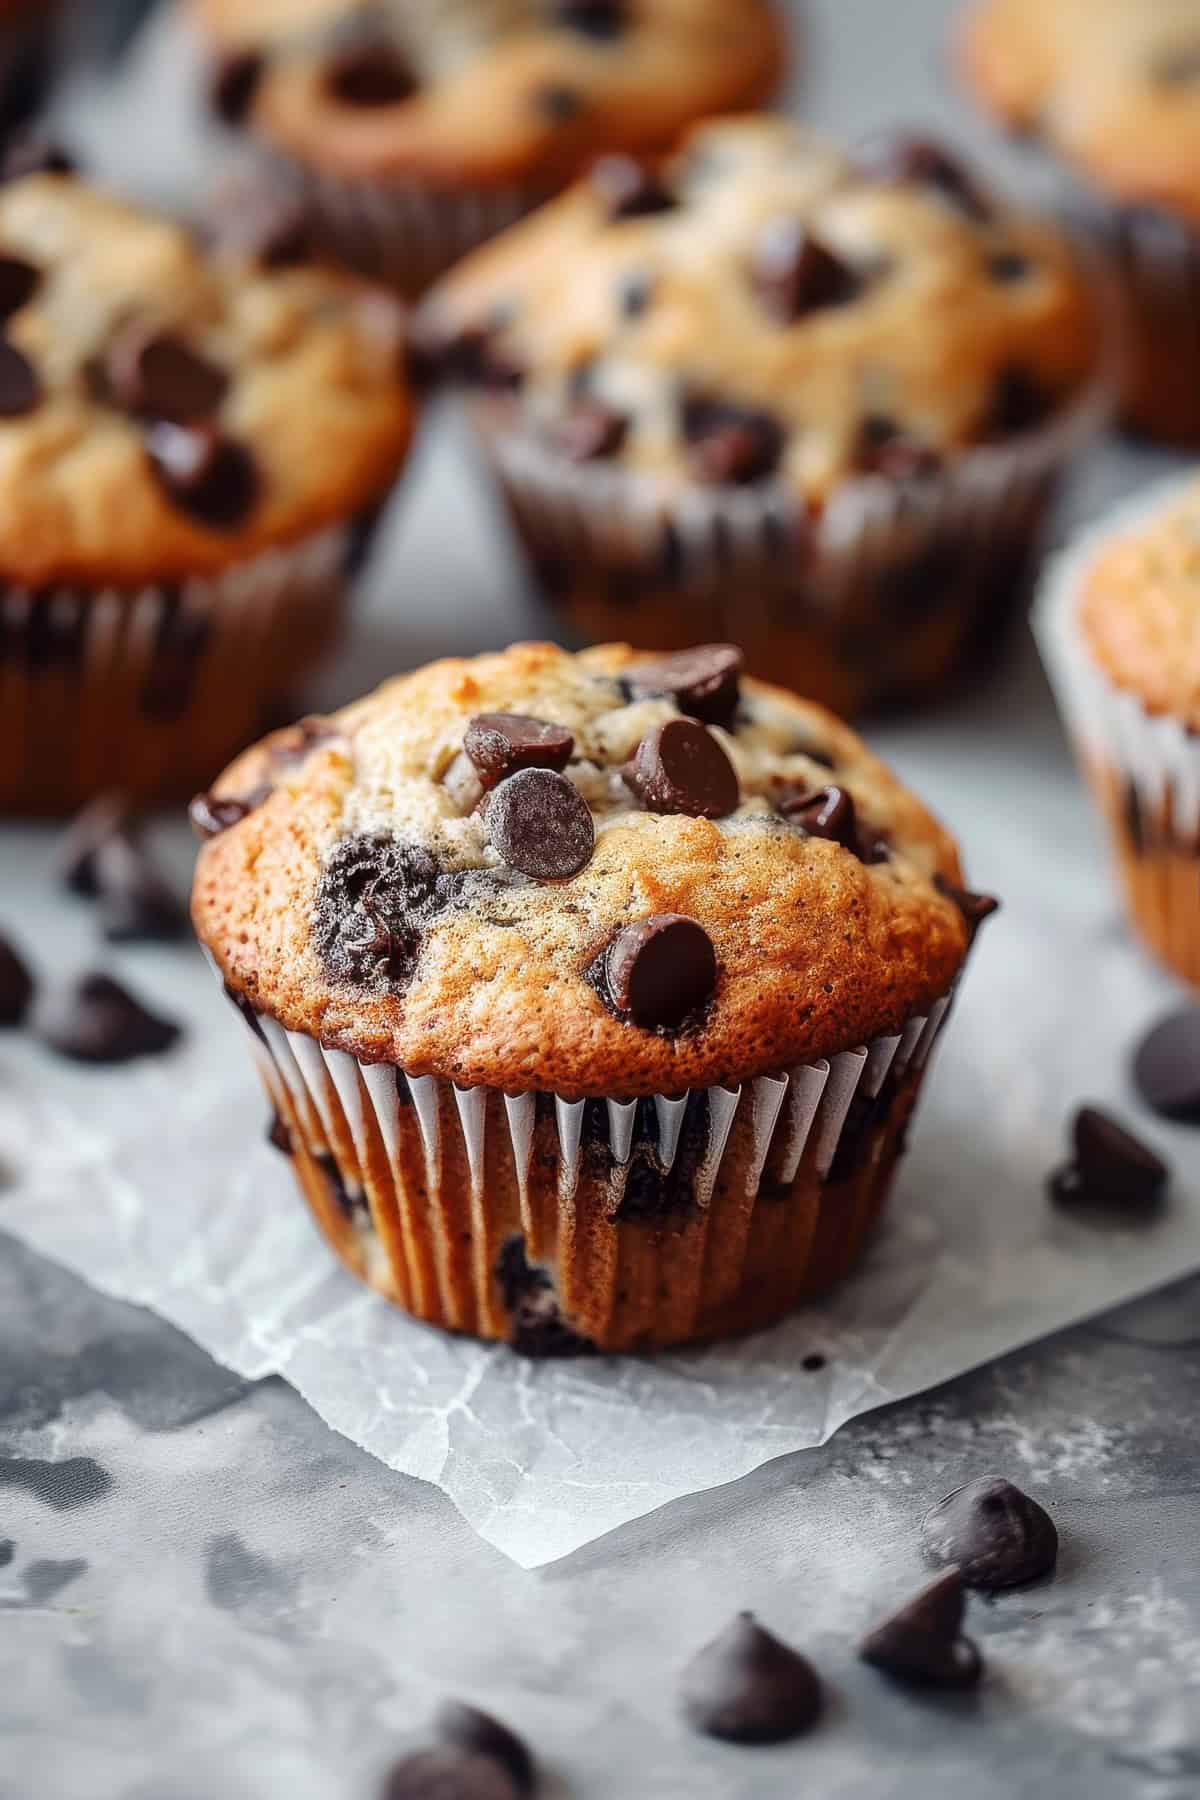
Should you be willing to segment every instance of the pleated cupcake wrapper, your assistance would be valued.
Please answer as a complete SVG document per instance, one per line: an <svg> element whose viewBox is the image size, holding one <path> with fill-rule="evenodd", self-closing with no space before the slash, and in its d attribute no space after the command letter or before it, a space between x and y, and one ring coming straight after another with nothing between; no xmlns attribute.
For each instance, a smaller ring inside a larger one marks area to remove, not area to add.
<svg viewBox="0 0 1200 1800"><path fill-rule="evenodd" d="M182 794L210 780L261 726L265 709L309 669L336 634L350 530L339 524L292 546L270 550L221 574L137 589L7 588L0 591L0 810L65 811L105 786L119 786L139 795Z"/></svg>

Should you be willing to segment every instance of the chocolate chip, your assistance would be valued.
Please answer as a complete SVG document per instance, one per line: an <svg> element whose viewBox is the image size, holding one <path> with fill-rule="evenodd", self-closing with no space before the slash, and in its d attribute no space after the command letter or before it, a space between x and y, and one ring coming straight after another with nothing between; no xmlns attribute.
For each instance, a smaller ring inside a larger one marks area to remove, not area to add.
<svg viewBox="0 0 1200 1800"><path fill-rule="evenodd" d="M667 1029L677 1026L709 1002L717 984L716 954L707 932L695 920L676 914L657 914L643 919L623 930L610 946L604 964L605 986L615 1008L645 1029Z"/></svg>
<svg viewBox="0 0 1200 1800"><path fill-rule="evenodd" d="M988 436L1009 436L1031 430L1043 423L1052 409L1053 399L1033 374L1018 367L1010 366L1000 371L995 381L984 429Z"/></svg>
<svg viewBox="0 0 1200 1800"><path fill-rule="evenodd" d="M575 875L592 859L595 843L595 829L590 809L580 793L565 776L539 767L520 770L496 788L486 811L487 840L510 867L537 880L565 880Z"/></svg>
<svg viewBox="0 0 1200 1800"><path fill-rule="evenodd" d="M990 254L987 260L988 273L996 281L1002 284L1011 284L1025 279L1030 272L1032 266L1029 258L1022 253L1011 250L1000 250Z"/></svg>
<svg viewBox="0 0 1200 1800"><path fill-rule="evenodd" d="M529 1750L522 1740L505 1725L484 1711L458 1701L449 1701L440 1706L435 1717L435 1731L448 1745L473 1754L488 1757L503 1768L521 1795L532 1795L536 1784L535 1764Z"/></svg>
<svg viewBox="0 0 1200 1800"><path fill-rule="evenodd" d="M492 789L519 770L533 768L560 771L566 767L574 751L574 737L564 727L525 715L505 713L479 714L469 722L464 739L464 748L485 789Z"/></svg>
<svg viewBox="0 0 1200 1800"><path fill-rule="evenodd" d="M31 973L10 941L0 936L0 1028L20 1025L27 1014L33 998L35 986Z"/></svg>
<svg viewBox="0 0 1200 1800"><path fill-rule="evenodd" d="M674 209L678 201L655 170L630 154L612 153L599 158L593 166L590 179L593 187L601 198L610 217L613 221L649 216Z"/></svg>
<svg viewBox="0 0 1200 1800"><path fill-rule="evenodd" d="M973 934L985 920L999 911L1000 903L994 896L972 892L953 883L939 871L934 877L934 884L938 891L952 902L960 911Z"/></svg>
<svg viewBox="0 0 1200 1800"><path fill-rule="evenodd" d="M510 1316L509 1343L518 1353L534 1359L592 1354L596 1346L575 1331L563 1319L552 1279L548 1271L527 1261L525 1239L518 1234L506 1238L495 1265L494 1274L507 1312Z"/></svg>
<svg viewBox="0 0 1200 1800"><path fill-rule="evenodd" d="M891 181L909 181L933 188L976 222L983 222L991 216L991 206L962 166L937 143L917 137L888 138L865 148L859 155L860 166L876 178Z"/></svg>
<svg viewBox="0 0 1200 1800"><path fill-rule="evenodd" d="M981 1477L954 1490L927 1513L921 1527L925 1558L936 1567L956 1566L966 1587L991 1590L1027 1583L1049 1572L1055 1565L1059 1537L1051 1518L1038 1503L1002 1477Z"/></svg>
<svg viewBox="0 0 1200 1800"><path fill-rule="evenodd" d="M271 1147L290 1157L294 1150L290 1128L277 1109L273 1109L266 1134L266 1140Z"/></svg>
<svg viewBox="0 0 1200 1800"><path fill-rule="evenodd" d="M976 1684L982 1672L982 1660L976 1645L962 1634L966 1598L961 1572L953 1567L896 1612L872 1629L859 1645L861 1659L891 1676L916 1684L950 1688L964 1688Z"/></svg>
<svg viewBox="0 0 1200 1800"><path fill-rule="evenodd" d="M92 875L99 904L100 923L104 936L112 942L176 941L188 932L188 915L176 894L153 865L144 847L132 833L115 833L97 846L92 861Z"/></svg>
<svg viewBox="0 0 1200 1800"><path fill-rule="evenodd" d="M265 60L260 51L244 50L221 57L213 68L209 85L210 104L220 118L231 125L241 124L248 114L265 67Z"/></svg>
<svg viewBox="0 0 1200 1800"><path fill-rule="evenodd" d="M209 792L196 795L190 803L188 811L190 821L197 836L203 839L216 837L244 819L270 790L257 790L245 799L217 796Z"/></svg>
<svg viewBox="0 0 1200 1800"><path fill-rule="evenodd" d="M629 0L555 0L553 19L556 24L594 39L605 41L614 39L621 35L629 22Z"/></svg>
<svg viewBox="0 0 1200 1800"><path fill-rule="evenodd" d="M1142 1098L1150 1108L1161 1116L1181 1123L1200 1124L1200 1008L1189 1008L1172 1013L1158 1022L1144 1037L1136 1050L1133 1066L1134 1081Z"/></svg>
<svg viewBox="0 0 1200 1800"><path fill-rule="evenodd" d="M693 475L706 484L748 485L771 476L777 468L784 448L784 433L779 423L766 412L693 396L684 400L682 424Z"/></svg>
<svg viewBox="0 0 1200 1800"><path fill-rule="evenodd" d="M158 422L149 427L146 438L147 453L153 470L174 503L200 523L214 530L234 530L243 522L256 503L260 489L256 464L249 450L212 427Z"/></svg>
<svg viewBox="0 0 1200 1800"><path fill-rule="evenodd" d="M39 378L32 364L16 347L4 338L0 338L0 417L11 418L26 415L36 409L42 399L42 390Z"/></svg>
<svg viewBox="0 0 1200 1800"><path fill-rule="evenodd" d="M642 317L649 308L654 296L655 284L654 277L644 270L633 270L620 277L617 286L617 308L621 317L631 321Z"/></svg>
<svg viewBox="0 0 1200 1800"><path fill-rule="evenodd" d="M942 468L942 457L937 451L905 433L897 423L884 415L868 415L862 422L856 456L856 467L864 473L877 474L893 480L902 481L934 475Z"/></svg>
<svg viewBox="0 0 1200 1800"><path fill-rule="evenodd" d="M114 1064L167 1051L180 1038L180 1026L147 1010L127 989L110 977L97 973L85 975L72 985L56 992L48 999L36 1021L39 1038L52 1049L68 1059L97 1064Z"/></svg>
<svg viewBox="0 0 1200 1800"><path fill-rule="evenodd" d="M96 872L96 855L101 846L110 839L133 830L133 816L127 798L119 792L109 792L100 795L86 806L72 821L62 841L55 859L55 871L62 883L73 893L94 898L98 891Z"/></svg>
<svg viewBox="0 0 1200 1800"><path fill-rule="evenodd" d="M1139 1218L1157 1212L1165 1197L1170 1175L1166 1164L1149 1148L1110 1117L1095 1108L1085 1107L1077 1113L1073 1128L1074 1160L1051 1177L1050 1193L1056 1203L1068 1208L1096 1209Z"/></svg>
<svg viewBox="0 0 1200 1800"><path fill-rule="evenodd" d="M739 805L740 791L736 772L721 744L703 724L690 718L671 718L655 726L642 740L623 775L647 811L713 819L729 816Z"/></svg>
<svg viewBox="0 0 1200 1800"><path fill-rule="evenodd" d="M592 398L580 398L553 428L553 440L556 446L570 461L580 464L612 458L620 452L628 434L630 422L628 418L603 402Z"/></svg>
<svg viewBox="0 0 1200 1800"><path fill-rule="evenodd" d="M417 90L418 84L413 70L393 43L385 39L376 41L367 39L351 43L331 60L325 72L325 88L334 98L346 105L364 108L391 106L410 99Z"/></svg>
<svg viewBox="0 0 1200 1800"><path fill-rule="evenodd" d="M379 1800L518 1800L519 1791L509 1774L494 1759L450 1746L414 1752L394 1766L383 1783Z"/></svg>
<svg viewBox="0 0 1200 1800"><path fill-rule="evenodd" d="M682 711L707 723L729 727L733 722L740 696L740 678L745 661L740 650L729 644L709 644L678 652L665 657L640 661L631 670L626 678L632 696L639 698L667 695L673 698Z"/></svg>
<svg viewBox="0 0 1200 1800"><path fill-rule="evenodd" d="M710 1736L738 1743L772 1743L792 1738L812 1729L821 1711L821 1684L810 1662L759 1625L751 1612L742 1612L725 1631L691 1660L683 1674L682 1695L686 1718L699 1731Z"/></svg>
<svg viewBox="0 0 1200 1800"><path fill-rule="evenodd" d="M802 221L784 216L770 221L761 234L753 256L751 276L758 297L771 316L784 325L792 324L810 312L847 303L860 293L861 283L857 272L819 240Z"/></svg>
<svg viewBox="0 0 1200 1800"><path fill-rule="evenodd" d="M28 137L10 145L4 154L0 167L0 179L9 181L40 174L59 175L72 175L78 166L72 156L60 146L40 137Z"/></svg>
<svg viewBox="0 0 1200 1800"><path fill-rule="evenodd" d="M563 84L547 83L536 88L531 97L534 110L554 123L565 124L578 117L583 110L583 99L578 91Z"/></svg>
<svg viewBox="0 0 1200 1800"><path fill-rule="evenodd" d="M229 378L225 371L196 351L175 334L134 321L116 334L109 348L105 362L109 391L114 401L132 415L184 425L210 420L218 411L229 388Z"/></svg>
<svg viewBox="0 0 1200 1800"><path fill-rule="evenodd" d="M36 292L41 282L41 272L34 265L16 256L0 255L0 319L6 320L26 305Z"/></svg>
<svg viewBox="0 0 1200 1800"><path fill-rule="evenodd" d="M333 979L398 988L407 983L416 967L427 925L458 902L468 877L462 872L447 871L427 850L380 833L343 838L326 862L319 880L313 918L313 940Z"/></svg>

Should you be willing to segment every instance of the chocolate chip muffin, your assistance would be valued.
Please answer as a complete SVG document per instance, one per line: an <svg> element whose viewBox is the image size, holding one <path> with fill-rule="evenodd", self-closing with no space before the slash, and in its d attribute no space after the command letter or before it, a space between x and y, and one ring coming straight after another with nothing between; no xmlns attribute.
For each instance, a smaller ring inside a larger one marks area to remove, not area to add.
<svg viewBox="0 0 1200 1800"><path fill-rule="evenodd" d="M965 892L954 841L847 729L821 708L747 678L728 644L651 659L614 645L575 655L532 643L492 656L435 663L336 715L269 738L235 762L193 809L204 836L193 895L193 921L246 1025L277 1116L271 1139L286 1151L323 1232L354 1272L421 1319L537 1352L636 1349L724 1336L767 1324L847 1273L881 1210L934 1042L988 900Z"/></svg>
<svg viewBox="0 0 1200 1800"><path fill-rule="evenodd" d="M86 185L49 152L41 169L0 184L0 809L61 812L110 785L147 797L188 790L261 729L265 715L326 649L337 624L344 563L359 513L381 501L399 469L412 427L397 303L330 275L304 270L264 274L239 261L213 260L178 226L140 213Z"/></svg>
<svg viewBox="0 0 1200 1800"><path fill-rule="evenodd" d="M779 676L844 713L940 689L1008 611L1037 545L1040 524L1069 451L1094 420L1095 332L1081 278L1056 235L1004 211L935 145L908 139L869 146L854 159L783 120L763 117L703 125L665 167L607 157L572 192L465 261L424 302L414 332L427 361L470 383L485 444L542 583L581 637L627 636L642 645L683 646L700 630L737 640L756 673Z"/></svg>
<svg viewBox="0 0 1200 1800"><path fill-rule="evenodd" d="M1138 498L1095 528L1051 569L1038 613L1038 629L1048 666L1085 770L1108 825L1130 914L1139 933L1164 962L1186 980L1200 988L1200 479L1195 476Z"/></svg>
<svg viewBox="0 0 1200 1800"><path fill-rule="evenodd" d="M781 76L786 54L781 25L770 0L388 0L311 0L290 7L275 0L189 0L215 63L211 89L219 112L265 152L253 177L253 230L278 232L278 218L314 252L413 294L460 256L575 177L596 153L618 148L641 152L665 148L699 116L764 100Z"/></svg>
<svg viewBox="0 0 1200 1800"><path fill-rule="evenodd" d="M1029 144L1031 160L1051 177L1058 205L1106 275L1117 329L1123 409L1128 423L1153 435L1187 443L1200 442L1200 338L1195 329L1195 293L1200 274L1200 3L1196 0L1081 0L976 0L961 21L958 46L963 77L979 103Z"/></svg>

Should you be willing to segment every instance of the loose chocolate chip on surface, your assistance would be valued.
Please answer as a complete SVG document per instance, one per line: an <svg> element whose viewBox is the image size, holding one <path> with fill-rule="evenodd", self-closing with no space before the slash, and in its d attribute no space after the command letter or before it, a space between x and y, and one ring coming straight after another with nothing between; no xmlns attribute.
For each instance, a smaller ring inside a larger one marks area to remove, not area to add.
<svg viewBox="0 0 1200 1800"><path fill-rule="evenodd" d="M728 727L732 724L740 696L740 678L745 661L740 650L729 644L710 644L678 652L666 657L641 661L632 668L627 678L631 693L638 698L667 695L673 698L684 713L708 723Z"/></svg>
<svg viewBox="0 0 1200 1800"><path fill-rule="evenodd" d="M1140 1219L1156 1213L1165 1199L1170 1171L1156 1153L1098 1108L1084 1107L1076 1116L1073 1128L1074 1160L1050 1178L1051 1199L1065 1208L1094 1209Z"/></svg>
<svg viewBox="0 0 1200 1800"><path fill-rule="evenodd" d="M962 166L937 143L917 137L892 137L870 144L860 153L859 161L866 171L881 179L895 181L910 181L934 188L972 219L981 222L991 216L991 206Z"/></svg>
<svg viewBox="0 0 1200 1800"><path fill-rule="evenodd" d="M675 1028L709 1002L718 982L715 949L705 929L694 920L678 914L658 914L642 919L622 931L609 948L604 965L605 986L615 1008L648 1030Z"/></svg>
<svg viewBox="0 0 1200 1800"><path fill-rule="evenodd" d="M160 421L147 429L146 450L152 467L173 502L200 523L214 530L235 530L252 510L260 491L257 467L249 450L210 426L184 426Z"/></svg>
<svg viewBox="0 0 1200 1800"><path fill-rule="evenodd" d="M0 179L15 180L36 174L69 175L74 173L77 165L73 157L60 146L40 137L27 137L11 144L5 152L0 167Z"/></svg>
<svg viewBox="0 0 1200 1800"><path fill-rule="evenodd" d="M8 255L0 255L0 319L6 319L26 305L36 292L41 282L41 273L34 265L19 257Z"/></svg>
<svg viewBox="0 0 1200 1800"><path fill-rule="evenodd" d="M754 254L751 274L757 296L772 316L783 325L792 324L810 312L844 304L854 299L862 288L858 273L816 237L802 221L782 216L770 222L761 235Z"/></svg>
<svg viewBox="0 0 1200 1800"><path fill-rule="evenodd" d="M150 860L147 851L134 835L123 833L112 836L98 846L92 863L102 931L109 942L174 942L188 933L188 915L180 900Z"/></svg>
<svg viewBox="0 0 1200 1800"><path fill-rule="evenodd" d="M788 796L779 802L779 813L809 836L825 839L840 844L865 864L876 864L889 860L889 845L860 822L853 798L849 791L837 785L830 785L811 793Z"/></svg>
<svg viewBox="0 0 1200 1800"><path fill-rule="evenodd" d="M981 1477L954 1490L927 1513L921 1527L925 1558L936 1567L956 1566L966 1587L991 1590L1027 1583L1049 1572L1055 1565L1059 1537L1051 1518L1038 1503L1002 1477Z"/></svg>
<svg viewBox="0 0 1200 1800"><path fill-rule="evenodd" d="M784 431L777 421L765 412L692 396L683 402L683 432L689 447L689 462L696 479L711 485L748 485L771 476L778 467L784 447Z"/></svg>
<svg viewBox="0 0 1200 1800"><path fill-rule="evenodd" d="M448 1745L413 1753L394 1766L383 1783L379 1800L518 1800L519 1791L509 1774L494 1759Z"/></svg>
<svg viewBox="0 0 1200 1800"><path fill-rule="evenodd" d="M1002 370L996 379L985 425L986 432L993 436L1016 435L1033 429L1044 422L1052 409L1053 399L1033 374L1016 366L1011 366Z"/></svg>
<svg viewBox="0 0 1200 1800"><path fill-rule="evenodd" d="M1184 44L1171 45L1154 55L1147 66L1151 81L1157 85L1170 88L1190 86L1200 80L1200 44Z"/></svg>
<svg viewBox="0 0 1200 1800"><path fill-rule="evenodd" d="M553 428L553 440L557 448L572 462L583 463L605 460L616 456L623 446L629 430L630 419L599 400L585 397L576 401Z"/></svg>
<svg viewBox="0 0 1200 1800"><path fill-rule="evenodd" d="M1137 1046L1133 1063L1133 1076L1138 1092L1149 1107L1161 1116L1180 1123L1200 1124L1200 1008L1190 1007L1170 1014L1156 1023Z"/></svg>
<svg viewBox="0 0 1200 1800"><path fill-rule="evenodd" d="M629 0L555 0L553 15L556 24L598 40L612 40L619 36L627 26L629 18Z"/></svg>
<svg viewBox="0 0 1200 1800"><path fill-rule="evenodd" d="M655 170L635 157L627 154L613 153L599 158L593 166L590 178L593 187L601 198L611 219L620 220L648 216L674 209L678 201Z"/></svg>
<svg viewBox="0 0 1200 1800"><path fill-rule="evenodd" d="M859 1645L860 1658L890 1676L915 1684L949 1688L964 1688L976 1684L982 1672L982 1660L975 1644L961 1633L966 1599L961 1571L953 1567L920 1592L916 1597L871 1630Z"/></svg>
<svg viewBox="0 0 1200 1800"><path fill-rule="evenodd" d="M906 434L895 421L883 415L868 415L862 422L856 456L856 466L862 472L901 481L934 475L942 468L942 456L931 447Z"/></svg>
<svg viewBox="0 0 1200 1800"><path fill-rule="evenodd" d="M49 996L35 1023L39 1038L52 1049L68 1059L98 1064L117 1064L144 1056L160 1054L171 1048L181 1035L180 1026L147 1010L129 991L111 977L94 972Z"/></svg>
<svg viewBox="0 0 1200 1800"><path fill-rule="evenodd" d="M461 1702L447 1701L440 1706L435 1717L435 1729L442 1740L461 1750L488 1757L500 1764L522 1795L532 1794L536 1784L536 1771L533 1757L524 1742L504 1724L486 1712Z"/></svg>
<svg viewBox="0 0 1200 1800"><path fill-rule="evenodd" d="M510 867L537 880L565 880L575 875L591 860L595 844L595 829L589 806L574 786L564 775L538 767L520 770L495 789L486 812L487 839Z"/></svg>
<svg viewBox="0 0 1200 1800"><path fill-rule="evenodd" d="M972 932L976 931L982 923L1000 909L1000 901L988 894L976 893L956 885L939 872L934 877L934 886L959 909Z"/></svg>
<svg viewBox="0 0 1200 1800"><path fill-rule="evenodd" d="M258 51L246 50L222 56L213 68L209 85L210 104L217 115L229 125L241 124L248 114L265 67L264 57Z"/></svg>
<svg viewBox="0 0 1200 1800"><path fill-rule="evenodd" d="M520 769L535 768L562 771L574 752L574 737L564 727L525 715L505 713L487 713L475 716L469 723L464 739L464 748L485 789L491 789Z"/></svg>
<svg viewBox="0 0 1200 1800"><path fill-rule="evenodd" d="M110 346L105 364L110 392L114 401L128 412L141 417L184 425L212 419L219 409L230 385L227 373L175 335L135 322L118 332Z"/></svg>
<svg viewBox="0 0 1200 1800"><path fill-rule="evenodd" d="M35 990L33 978L25 963L11 943L6 938L0 937L0 1027L11 1027L21 1024L28 1012Z"/></svg>
<svg viewBox="0 0 1200 1800"><path fill-rule="evenodd" d="M5 339L0 338L0 417L11 418L26 415L36 409L42 398L41 382L33 366L23 353Z"/></svg>
<svg viewBox="0 0 1200 1800"><path fill-rule="evenodd" d="M350 836L342 840L327 859L318 884L313 917L313 941L333 978L371 985L385 982L394 987L404 986L415 971L426 927L459 901L467 876L444 868L426 849L381 833Z"/></svg>
<svg viewBox="0 0 1200 1800"><path fill-rule="evenodd" d="M624 774L628 784L648 811L713 819L725 817L737 809L740 795L737 774L725 750L704 724L690 718L671 718L654 727L642 740Z"/></svg>
<svg viewBox="0 0 1200 1800"><path fill-rule="evenodd" d="M810 1730L821 1711L821 1685L814 1669L806 1659L759 1625L751 1613L744 1612L717 1638L694 1657L685 1670L682 1685L683 1708L688 1721L705 1735L740 1743L767 1743L784 1741Z"/></svg>
<svg viewBox="0 0 1200 1800"><path fill-rule="evenodd" d="M378 41L363 40L350 44L330 61L325 74L325 85L328 92L339 101L350 106L368 108L394 105L410 99L417 90L418 84L413 70L393 43L385 39Z"/></svg>

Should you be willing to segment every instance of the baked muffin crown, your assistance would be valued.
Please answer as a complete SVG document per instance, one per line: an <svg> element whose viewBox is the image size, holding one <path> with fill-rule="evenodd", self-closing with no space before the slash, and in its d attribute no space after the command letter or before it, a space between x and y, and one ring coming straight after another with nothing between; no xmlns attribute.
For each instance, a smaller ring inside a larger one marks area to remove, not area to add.
<svg viewBox="0 0 1200 1800"><path fill-rule="evenodd" d="M210 838L200 855L193 901L195 925L232 992L253 1009L361 1059L510 1091L637 1096L749 1079L896 1032L948 993L962 965L976 918L951 838L847 728L821 709L740 675L737 653L724 646L657 660L611 645L572 656L550 645L523 644L497 655L435 663L334 716L270 738L235 762L197 809Z"/></svg>
<svg viewBox="0 0 1200 1800"><path fill-rule="evenodd" d="M59 581L122 586L215 572L269 547L295 542L376 499L391 480L411 433L411 407L403 374L403 317L394 304L327 273L299 269L264 271L238 259L214 259L176 224L138 211L65 172L30 174L0 185L0 570L8 581L37 586Z"/></svg>
<svg viewBox="0 0 1200 1800"><path fill-rule="evenodd" d="M575 190L477 252L440 284L417 317L416 335L433 359L498 391L532 432L575 462L626 466L667 485L779 482L819 505L843 482L864 475L926 474L975 445L1012 438L1042 423L1086 384L1095 362L1096 333L1083 283L1063 242L1048 229L1007 213L937 146L912 139L866 147L855 160L785 120L757 116L700 126L661 171L619 158L602 159Z"/></svg>

